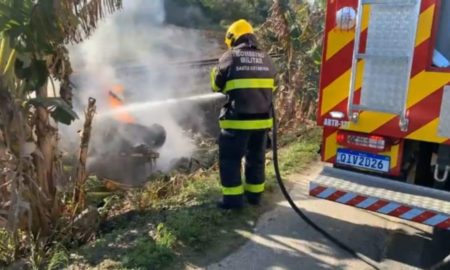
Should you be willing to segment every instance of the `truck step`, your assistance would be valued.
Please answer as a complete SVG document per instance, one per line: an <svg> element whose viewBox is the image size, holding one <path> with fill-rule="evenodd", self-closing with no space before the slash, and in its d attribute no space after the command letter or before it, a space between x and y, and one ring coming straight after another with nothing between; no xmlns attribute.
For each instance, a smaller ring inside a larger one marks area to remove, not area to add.
<svg viewBox="0 0 450 270"><path fill-rule="evenodd" d="M314 180L310 183L309 192L310 196L328 200L347 205L423 224L443 229L450 230L450 192L447 192L396 181L379 177L329 167L325 167L321 174Z"/></svg>

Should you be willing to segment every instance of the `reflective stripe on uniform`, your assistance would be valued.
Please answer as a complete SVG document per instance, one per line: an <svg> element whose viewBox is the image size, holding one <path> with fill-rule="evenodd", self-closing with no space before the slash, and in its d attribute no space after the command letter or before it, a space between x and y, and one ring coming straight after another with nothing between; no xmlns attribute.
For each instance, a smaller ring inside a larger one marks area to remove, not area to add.
<svg viewBox="0 0 450 270"><path fill-rule="evenodd" d="M218 92L220 89L216 84L215 80L217 73L217 68L216 67L212 68L212 69L210 73L210 83L211 87L214 92Z"/></svg>
<svg viewBox="0 0 450 270"><path fill-rule="evenodd" d="M232 90L241 89L263 88L274 89L274 79L248 78L250 79L236 79L227 81L224 90L225 93Z"/></svg>
<svg viewBox="0 0 450 270"><path fill-rule="evenodd" d="M271 117L270 119L258 120L220 120L219 123L221 129L228 129L247 130L251 130L264 129L271 128L273 124L273 121Z"/></svg>
<svg viewBox="0 0 450 270"><path fill-rule="evenodd" d="M244 188L241 184L240 186L234 187L222 187L222 191L223 195L242 195L244 192Z"/></svg>
<svg viewBox="0 0 450 270"><path fill-rule="evenodd" d="M245 184L245 191L247 191L253 193L261 193L263 192L265 188L265 184L263 183L261 184Z"/></svg>

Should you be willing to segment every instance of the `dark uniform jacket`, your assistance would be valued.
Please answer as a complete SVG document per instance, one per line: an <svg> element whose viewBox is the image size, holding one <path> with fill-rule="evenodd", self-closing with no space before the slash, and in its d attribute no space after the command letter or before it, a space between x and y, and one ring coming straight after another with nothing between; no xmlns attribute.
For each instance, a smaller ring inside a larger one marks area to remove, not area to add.
<svg viewBox="0 0 450 270"><path fill-rule="evenodd" d="M255 36L250 33L239 38L235 43L233 47L229 50L220 58L218 66L211 71L211 86L213 91L223 93L227 95L228 100L221 112L219 121L221 129L254 130L272 128L272 118L271 113L272 99L274 87L275 69L271 59L267 54L259 49L257 45Z"/></svg>

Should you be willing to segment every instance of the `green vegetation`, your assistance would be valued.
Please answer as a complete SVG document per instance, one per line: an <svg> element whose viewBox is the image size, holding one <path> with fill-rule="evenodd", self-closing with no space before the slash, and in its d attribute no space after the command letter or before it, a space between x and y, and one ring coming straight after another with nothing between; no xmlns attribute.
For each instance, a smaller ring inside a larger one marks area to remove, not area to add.
<svg viewBox="0 0 450 270"><path fill-rule="evenodd" d="M297 129L305 122L315 119L319 85L319 74L321 61L323 24L325 13L325 1L317 1L312 6L305 1L275 0L272 5L270 14L265 23L259 26L257 33L260 42L265 49L271 53L279 56L276 62L278 66L277 110L281 131L292 129Z"/></svg>
<svg viewBox="0 0 450 270"><path fill-rule="evenodd" d="M0 117L0 250L0 269L14 263L12 269L65 269L70 260L71 269L88 269L97 266L101 269L177 269L185 263L204 265L219 259L244 242L252 231L259 216L271 208L279 197L270 162L267 167L267 188L263 207L248 207L237 213L217 210L214 203L221 197L217 167L199 169L194 172L174 172L168 176L154 176L147 186L138 190L107 192L102 189L102 183L93 177L86 183L82 162L64 167L57 144L57 129L52 120L69 125L76 116L71 107L72 89L68 79L72 72L66 46L68 42L78 43L92 33L101 17L120 8L121 0L62 1L44 0L0 0ZM280 55L277 98L280 118L283 148L280 152L280 166L284 175L296 173L316 158L321 130L308 128L297 132L305 124L311 126L316 104L321 45L323 6L310 7L303 1L275 0L254 0L250 1L232 0L166 0L167 22L183 26L220 31L221 40L227 24L239 18L247 18L256 26L261 43L268 51ZM47 92L55 79L61 82L61 88L53 90L61 96L49 98ZM81 152L87 155L87 141L84 141ZM84 196L86 191L92 191L88 197ZM77 183L66 186L60 183ZM67 180L70 175L74 181Z"/></svg>
<svg viewBox="0 0 450 270"><path fill-rule="evenodd" d="M273 2L270 0L252 0L248 1L236 0L221 1L213 0L166 0L165 3L166 17L166 21L173 24L188 27L207 29L212 30L212 29L221 30L227 27L232 21L243 18L247 19L256 25L263 23L268 15L270 6Z"/></svg>
<svg viewBox="0 0 450 270"><path fill-rule="evenodd" d="M260 215L275 206L276 202L280 199L273 172L272 163L267 164L267 187L262 207L247 207L241 211L236 212L228 211L219 211L215 206L215 202L220 199L220 188L217 168L198 172L188 177L173 178L154 182L145 188L125 196L121 203L128 205L135 205L126 212L110 218L104 225L100 237L95 241L79 250L73 260L72 267L78 266L82 269L93 269L101 266L101 269L143 269L178 269L186 263L202 266L220 259L243 243L251 233ZM320 129L315 128L303 131L300 135L294 136L283 142L285 146L280 150L280 167L284 176L304 170L310 163L316 160L320 139Z"/></svg>
<svg viewBox="0 0 450 270"><path fill-rule="evenodd" d="M91 34L100 19L121 7L121 0L100 0L84 1L62 0L0 0L0 228L8 228L0 233L0 267L29 256L28 266L37 270L47 263L56 267L62 259L61 254L54 249L62 239L76 234L68 228L75 223L74 219L85 210L83 196L73 196L74 200L68 199L75 190L80 191L85 178L81 168L77 171L79 177L75 177L70 180L62 165L61 154L57 146L58 138L57 123L69 124L79 116L71 109L72 89L69 77L72 72L66 45L80 42ZM77 188L63 185L76 182ZM25 266L17 266L16 269L25 269ZM94 223L88 226L95 229ZM50 88L53 96L48 93ZM60 83L58 88L56 81Z"/></svg>
<svg viewBox="0 0 450 270"><path fill-rule="evenodd" d="M6 230L2 229L0 229L0 267L2 263L5 264L9 264L13 262L14 261L14 257L13 255L15 251L14 243L12 238L10 234L8 234Z"/></svg>

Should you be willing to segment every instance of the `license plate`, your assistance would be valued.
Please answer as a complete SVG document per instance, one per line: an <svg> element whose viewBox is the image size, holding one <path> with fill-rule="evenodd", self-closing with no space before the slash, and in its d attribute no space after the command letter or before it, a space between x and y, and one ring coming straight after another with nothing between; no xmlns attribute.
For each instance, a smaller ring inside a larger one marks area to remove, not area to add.
<svg viewBox="0 0 450 270"><path fill-rule="evenodd" d="M379 172L389 172L390 166L390 157L362 152L345 149L338 149L336 162L339 164L366 169Z"/></svg>

